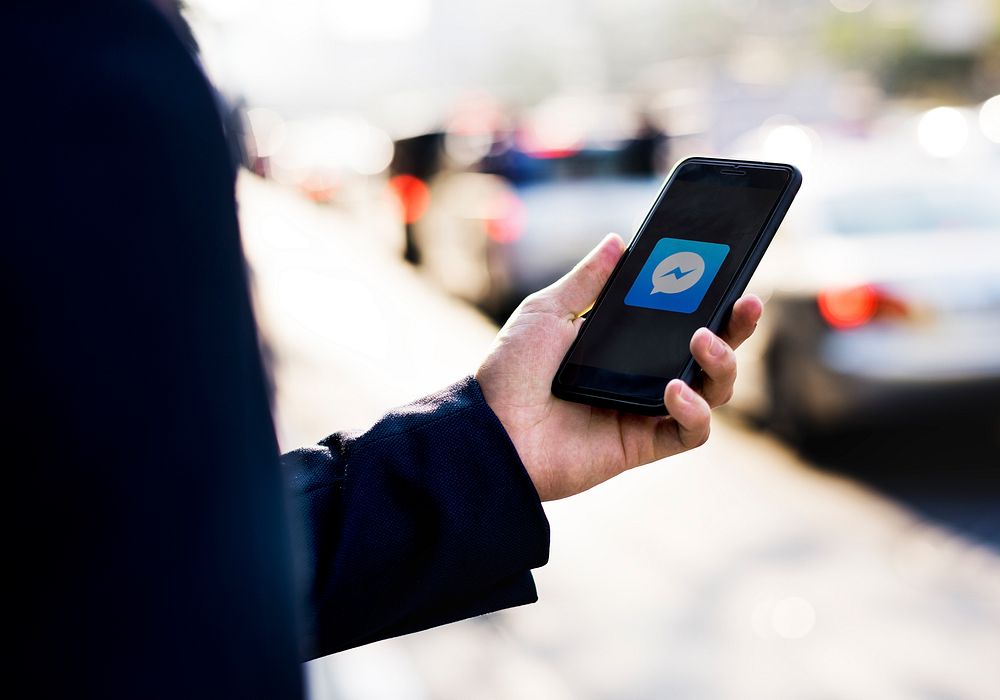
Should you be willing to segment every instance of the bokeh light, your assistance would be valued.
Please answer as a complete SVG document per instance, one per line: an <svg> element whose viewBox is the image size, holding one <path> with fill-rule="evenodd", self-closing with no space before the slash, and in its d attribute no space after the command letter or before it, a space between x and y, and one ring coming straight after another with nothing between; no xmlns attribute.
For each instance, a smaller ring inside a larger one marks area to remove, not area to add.
<svg viewBox="0 0 1000 700"><path fill-rule="evenodd" d="M395 176L391 179L389 184L391 189L396 195L402 209L403 221L409 225L417 221L425 214L430 198L430 190L424 182L413 176L404 174Z"/></svg>
<svg viewBox="0 0 1000 700"><path fill-rule="evenodd" d="M950 107L937 107L927 112L920 118L917 135L920 146L929 154L936 157L945 158L954 156L962 151L969 139L969 127L965 118L957 109Z"/></svg>
<svg viewBox="0 0 1000 700"><path fill-rule="evenodd" d="M1000 94L989 99L981 106L978 119L980 127L984 135L991 141L995 143L1000 143Z"/></svg>
<svg viewBox="0 0 1000 700"><path fill-rule="evenodd" d="M803 125L795 123L780 123L780 119L770 121L762 127L762 150L764 158L771 161L791 163L800 167L808 167L818 149L819 138L815 131ZM773 124L778 121L777 125Z"/></svg>

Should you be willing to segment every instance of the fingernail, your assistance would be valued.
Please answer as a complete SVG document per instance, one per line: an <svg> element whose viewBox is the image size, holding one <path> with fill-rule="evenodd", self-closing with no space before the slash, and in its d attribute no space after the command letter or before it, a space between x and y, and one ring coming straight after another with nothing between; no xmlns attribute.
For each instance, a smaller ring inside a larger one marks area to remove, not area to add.
<svg viewBox="0 0 1000 700"><path fill-rule="evenodd" d="M679 394L680 398L686 402L691 402L695 399L695 394L693 390L684 382L680 382L681 390L680 388Z"/></svg>
<svg viewBox="0 0 1000 700"><path fill-rule="evenodd" d="M708 349L709 353L712 357L719 358L723 357L725 353L725 348L723 342L718 337L712 334L710 344Z"/></svg>

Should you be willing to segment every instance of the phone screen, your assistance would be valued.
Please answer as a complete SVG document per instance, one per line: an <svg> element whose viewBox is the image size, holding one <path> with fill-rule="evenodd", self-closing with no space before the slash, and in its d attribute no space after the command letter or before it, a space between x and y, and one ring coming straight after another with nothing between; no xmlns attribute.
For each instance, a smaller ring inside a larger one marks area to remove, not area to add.
<svg viewBox="0 0 1000 700"><path fill-rule="evenodd" d="M592 310L582 328L580 337L558 377L563 384L600 393L609 393L660 401L668 380L681 375L690 356L689 345L693 332L710 321L736 275L745 263L790 180L791 173L781 168L748 167L737 170L724 164L688 163L679 168L658 200L597 308Z"/></svg>

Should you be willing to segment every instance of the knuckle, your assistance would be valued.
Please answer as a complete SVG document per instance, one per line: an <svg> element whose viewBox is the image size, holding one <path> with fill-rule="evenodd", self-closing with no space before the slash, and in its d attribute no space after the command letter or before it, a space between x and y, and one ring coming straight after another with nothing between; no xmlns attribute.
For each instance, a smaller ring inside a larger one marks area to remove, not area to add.
<svg viewBox="0 0 1000 700"><path fill-rule="evenodd" d="M534 293L524 298L518 306L518 310L522 311L529 311L533 308L539 304L538 300Z"/></svg>
<svg viewBox="0 0 1000 700"><path fill-rule="evenodd" d="M686 438L682 441L687 449L694 449L702 446L708 441L711 430L710 425L710 421L706 418L699 427L693 428L686 433Z"/></svg>
<svg viewBox="0 0 1000 700"><path fill-rule="evenodd" d="M575 272L575 276L582 287L590 288L597 286L601 279L601 274L598 266L593 261L589 261L582 264Z"/></svg>
<svg viewBox="0 0 1000 700"><path fill-rule="evenodd" d="M532 293L520 302L519 309L520 312L538 312L547 310L550 304L545 295L544 290Z"/></svg>
<svg viewBox="0 0 1000 700"><path fill-rule="evenodd" d="M732 399L734 395L734 388L730 385L723 393L720 398L717 405L723 405L729 403Z"/></svg>
<svg viewBox="0 0 1000 700"><path fill-rule="evenodd" d="M697 448L704 445L708 440L711 432L710 423L706 419L703 429L697 433L696 438L695 436L693 447Z"/></svg>
<svg viewBox="0 0 1000 700"><path fill-rule="evenodd" d="M702 365L705 372L712 381L719 383L731 383L735 381L737 366L734 354L731 352L724 357L707 362Z"/></svg>
<svg viewBox="0 0 1000 700"><path fill-rule="evenodd" d="M737 372L737 364L735 354L730 350L724 361L722 372L724 379L731 384L735 379Z"/></svg>
<svg viewBox="0 0 1000 700"><path fill-rule="evenodd" d="M735 370L736 365L737 363L735 350L728 343L724 343L725 351L723 358L723 362L725 363L726 367Z"/></svg>
<svg viewBox="0 0 1000 700"><path fill-rule="evenodd" d="M722 392L725 397L724 402L728 401L733 397L735 383L737 378L737 369L735 365L726 374L724 385L724 391Z"/></svg>

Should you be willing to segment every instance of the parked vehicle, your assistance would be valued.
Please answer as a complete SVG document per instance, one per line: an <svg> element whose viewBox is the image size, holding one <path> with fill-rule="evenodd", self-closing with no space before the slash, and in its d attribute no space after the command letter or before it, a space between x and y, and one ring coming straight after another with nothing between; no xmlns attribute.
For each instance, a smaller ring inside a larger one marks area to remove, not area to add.
<svg viewBox="0 0 1000 700"><path fill-rule="evenodd" d="M492 173L456 173L443 176L432 185L429 210L416 226L416 237L425 269L449 291L472 302L501 320L527 295L559 278L609 231L617 231L627 238L635 229L653 201L660 184L659 177L615 173L617 151L594 153L581 152L538 163L530 179L515 179ZM599 172L581 172L576 169L585 163Z"/></svg>
<svg viewBox="0 0 1000 700"><path fill-rule="evenodd" d="M396 144L398 156L393 178L409 227L409 259L418 260L427 274L450 293L474 303L501 322L526 295L559 278L609 231L618 231L626 238L633 233L653 201L661 183L666 136L635 119L628 130L607 125L609 120L578 128L561 117L549 121L567 127L547 131L527 117L504 133L459 133L460 155L479 150L476 158L458 163L446 153L455 133L410 141L416 146L439 146L445 156L429 155L428 149ZM585 107L573 104L573 115ZM569 103L558 104L563 115ZM402 158L410 152L421 157ZM495 126L497 118L485 120Z"/></svg>
<svg viewBox="0 0 1000 700"><path fill-rule="evenodd" d="M765 320L741 359L741 380L736 392L744 410L764 416L785 435L796 439L847 428L898 423L920 417L950 417L984 412L1000 416L1000 162L987 157L970 162L944 161L905 149L837 141L824 143L824 161L808 170L800 196L751 285L767 297Z"/></svg>

